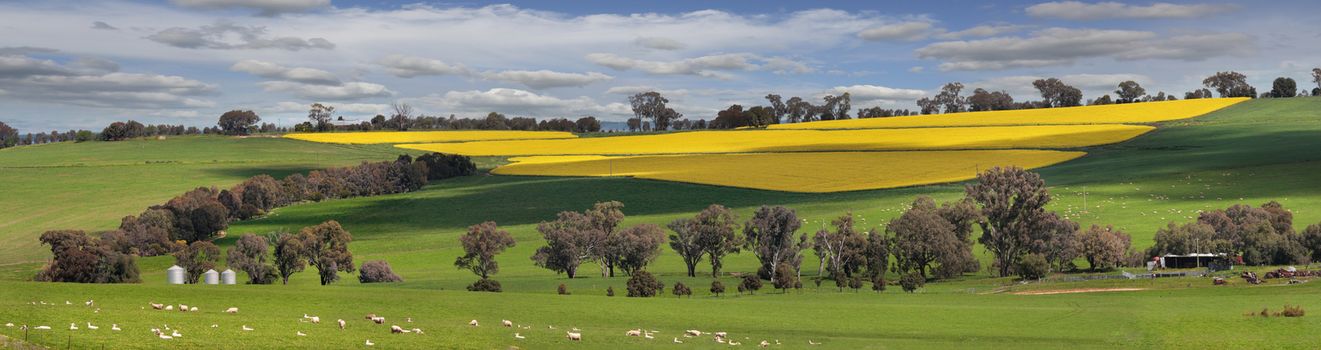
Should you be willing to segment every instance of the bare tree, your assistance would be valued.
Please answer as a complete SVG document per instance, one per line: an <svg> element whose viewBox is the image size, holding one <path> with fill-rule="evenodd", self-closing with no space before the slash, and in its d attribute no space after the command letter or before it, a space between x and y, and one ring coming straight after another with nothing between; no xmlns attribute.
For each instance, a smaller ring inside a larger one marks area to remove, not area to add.
<svg viewBox="0 0 1321 350"><path fill-rule="evenodd" d="M397 101L391 104L394 114L391 118L391 123L394 128L401 131L406 131L408 122L411 118L414 112L413 106Z"/></svg>

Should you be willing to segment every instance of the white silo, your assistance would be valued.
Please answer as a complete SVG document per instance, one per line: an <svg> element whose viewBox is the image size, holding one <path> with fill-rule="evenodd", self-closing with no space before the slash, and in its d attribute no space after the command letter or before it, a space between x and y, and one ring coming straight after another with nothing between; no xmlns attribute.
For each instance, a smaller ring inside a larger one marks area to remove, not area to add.
<svg viewBox="0 0 1321 350"><path fill-rule="evenodd" d="M167 284L185 284L185 272L183 268L175 265L167 269Z"/></svg>
<svg viewBox="0 0 1321 350"><path fill-rule="evenodd" d="M221 279L221 283L227 285L232 285L236 284L236 274L232 269L227 269L220 273Z"/></svg>
<svg viewBox="0 0 1321 350"><path fill-rule="evenodd" d="M202 274L202 279L205 284L214 285L219 284L219 273L213 269L210 269Z"/></svg>

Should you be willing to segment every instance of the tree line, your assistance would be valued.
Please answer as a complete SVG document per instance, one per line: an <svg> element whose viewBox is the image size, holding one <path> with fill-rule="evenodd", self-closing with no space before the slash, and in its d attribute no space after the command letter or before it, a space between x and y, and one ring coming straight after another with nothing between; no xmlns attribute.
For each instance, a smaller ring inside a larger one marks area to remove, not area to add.
<svg viewBox="0 0 1321 350"><path fill-rule="evenodd" d="M394 112L390 117L379 114L369 120L359 121L346 120L343 115L336 115L336 107L315 102L310 108L308 114L308 121L295 125L293 130L299 132L358 131L393 130L397 131L420 130L510 130L533 131L559 131L585 133L602 131L601 122L591 115L572 120L565 118L554 118L539 120L528 117L508 117L501 113L491 112L483 118L459 118L452 114L448 118L422 115L414 116L414 108L407 104L397 103L392 105Z"/></svg>
<svg viewBox="0 0 1321 350"><path fill-rule="evenodd" d="M1321 224L1312 225L1299 235L1292 229L1292 213L1274 201L1256 208L1243 205L1202 213L1197 222L1159 229L1153 246L1142 253L1133 248L1131 235L1107 224L1084 227L1046 208L1053 198L1040 175L1017 167L996 168L979 173L975 182L965 186L964 198L943 204L923 195L882 228L860 228L852 213L844 213L816 232L805 232L795 210L782 206L761 206L745 221L730 209L715 203L689 218L676 219L663 227L649 223L622 227L624 204L614 201L600 202L583 211L564 211L536 226L545 242L531 258L535 265L575 279L584 264L595 264L603 278L615 277L617 272L630 276L627 282L629 296L655 296L665 285L645 269L667 246L684 261L687 276L696 277L704 261L712 278L720 278L727 256L750 252L759 262L756 272L734 274L743 278L737 286L740 292L756 292L766 280L777 290L803 287L803 263L813 252L818 268L812 280L819 286L824 281L834 281L836 288L860 289L867 281L878 291L885 289L887 272L899 276L898 285L910 292L933 280L947 279L984 270L971 248L979 242L992 258L986 269L993 275L1037 279L1050 273L1084 270L1101 271L1122 267L1140 267L1155 255L1198 253L1225 253L1236 257L1235 263L1252 265L1305 263L1321 258ZM494 257L517 243L492 221L470 227L460 239L465 253L454 262L457 267L470 270L481 279L468 287L472 291L500 291L499 283L490 278L499 270ZM674 285L675 295L692 295L690 286ZM725 292L718 279L711 287L713 295Z"/></svg>
<svg viewBox="0 0 1321 350"><path fill-rule="evenodd" d="M43 235L42 242L51 246L54 259L37 277L42 280L87 282L108 281L132 281L132 278L101 278L94 275L70 274L64 272L65 266L92 255L104 264L108 261L129 264L122 257L174 254L182 267L197 266L186 262L219 255L211 241L220 236L231 222L262 216L276 208L302 202L409 192L420 189L430 181L474 174L477 168L467 156L432 153L415 158L404 154L393 161L363 163L353 166L310 171L307 175L295 173L278 180L266 174L254 176L230 188L200 187L175 197L163 204L151 206L140 214L123 217L118 229L102 233L97 237L90 237L80 231L51 231L49 240ZM270 241L279 244L278 237L271 237ZM334 267L345 268L342 263ZM179 258L182 253L189 258ZM102 269L97 271L120 271Z"/></svg>

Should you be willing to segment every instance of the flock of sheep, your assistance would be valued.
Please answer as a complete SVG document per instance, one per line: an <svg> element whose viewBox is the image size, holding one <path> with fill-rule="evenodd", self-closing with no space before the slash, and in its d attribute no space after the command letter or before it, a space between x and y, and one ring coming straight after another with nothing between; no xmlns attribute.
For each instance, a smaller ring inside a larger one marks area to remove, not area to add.
<svg viewBox="0 0 1321 350"><path fill-rule="evenodd" d="M716 343L738 346L743 343L729 337L726 332L707 332L691 329L683 332L683 338L673 336L673 343L680 344L709 334ZM165 304L149 302L148 306L153 310L163 311L200 312L199 307L182 304ZM151 328L150 331L160 340L172 340L185 336L177 329L173 329L168 325L163 325L159 328ZM627 330L624 336L654 339L659 331L638 329ZM390 325L390 334L425 334L421 328L407 328L396 325ZM572 341L583 341L583 332L576 327L565 332L565 337ZM375 314L367 314L364 319L378 325L385 325L386 318ZM299 322L314 324L321 324L321 317L304 314ZM506 328L514 328L529 330L533 327L526 325L517 325L509 320L502 320L501 325ZM52 330L50 326L41 325L30 327L24 323L19 329L23 331L34 330ZM773 341L761 340L758 346L765 348L782 343L777 339ZM339 330L345 330L349 324L344 319L336 319ZM101 328L87 321L84 329L95 331ZM227 314L238 314L239 310L236 306L222 311ZM77 331L81 329L78 323L70 323L69 331ZM522 332L514 332L513 337L519 340L526 339ZM43 301L32 301L31 305L57 305ZM118 324L111 324L111 331L117 332L122 330ZM249 332L255 329L245 324L241 326L242 331ZM472 327L479 327L480 323L474 319L467 324ZM366 346L375 346L373 340L367 339L362 343ZM88 307L95 307L94 300L88 300L83 304ZM295 332L296 336L308 336L300 330ZM809 340L808 345L820 345L821 343ZM14 323L6 323L5 327L10 328L15 327ZM405 319L405 323L414 323L411 317ZM212 324L209 328L218 329L220 325ZM555 330L556 326L548 325L548 329ZM64 305L75 305L71 302L66 301ZM94 313L100 313L100 308L95 308ZM744 338L745 342L749 340L748 336ZM146 310L145 306L140 309Z"/></svg>

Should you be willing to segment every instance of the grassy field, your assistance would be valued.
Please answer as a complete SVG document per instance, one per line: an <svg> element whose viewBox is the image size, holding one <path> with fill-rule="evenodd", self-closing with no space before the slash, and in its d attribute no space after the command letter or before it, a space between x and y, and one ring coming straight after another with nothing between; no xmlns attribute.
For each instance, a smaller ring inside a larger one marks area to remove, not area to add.
<svg viewBox="0 0 1321 350"><path fill-rule="evenodd" d="M198 137L156 141L50 145L0 150L0 179L6 184L0 221L0 258L7 262L0 285L0 322L52 326L55 330L33 335L36 343L54 346L148 348L165 346L146 329L168 324L186 334L175 346L232 348L357 347L370 338L381 348L499 348L514 345L524 348L569 347L561 331L574 326L584 330L583 348L711 348L725 345L694 339L678 345L670 341L684 329L726 331L749 347L762 339L780 339L786 348L803 348L810 339L827 348L1312 348L1321 341L1321 323L1303 319L1243 317L1243 313L1290 304L1321 311L1321 284L1249 286L1236 279L1231 287L1212 288L1206 279L1116 281L1019 285L980 274L928 285L921 293L838 293L826 286L796 293L716 298L706 295L710 277L686 278L680 260L668 250L649 269L668 285L681 280L697 293L692 300L604 298L604 288L612 285L622 296L625 278L593 277L594 266L583 266L582 278L571 280L536 267L528 259L540 241L534 225L563 210L581 210L600 200L624 201L627 224L662 223L691 214L712 203L724 203L746 218L758 204L783 204L797 209L812 232L845 211L854 211L864 227L880 226L920 194L948 201L962 196L962 184L822 194L773 192L624 178L583 178L476 176L440 181L419 192L300 205L280 209L267 218L232 224L230 235L295 229L333 218L354 234L355 261L386 259L407 282L388 286L359 285L351 275L335 286L319 287L313 270L296 275L289 286L165 286L162 271L173 262L167 258L141 259L145 284L119 286L24 283L45 255L34 238L47 228L105 229L117 225L118 219L197 185L229 185L261 171L275 174L394 157L399 151L380 146L340 146L283 140ZM1294 211L1298 228L1321 220L1321 123L1321 98L1247 101L1199 118L1165 123L1156 130L1122 144L1085 148L1088 156L1040 169L1055 194L1054 208L1085 224L1113 224L1133 235L1136 247L1148 247L1156 228L1170 221L1190 221L1198 210L1278 200ZM499 257L505 294L491 295L461 291L477 277L451 266L459 251L456 237L466 226L493 219L515 236L519 244ZM380 313L395 322L410 316L426 335L390 335L384 326L370 326L360 318L367 313ZM1145 291L1027 296L1002 292L1023 289L1058 289L1089 287L1149 288ZM197 305L204 312L189 314L140 310L150 301ZM348 331L296 322L305 313L351 321ZM729 258L725 271L750 271L756 268L751 254ZM623 336L625 330L640 327L661 331L653 341ZM67 331L68 323L90 321L104 328L98 331ZM534 326L528 330L497 328L500 318ZM91 297L103 310L94 314L80 303ZM815 274L816 261L809 251L804 274ZM17 328L0 328L0 334L23 339ZM554 295L558 284L566 283L573 296ZM217 312L232 305L244 310L237 316ZM111 322L126 327L123 333L106 332ZM474 330L465 323L473 317L484 324ZM481 158L484 169L502 160ZM527 340L514 340L512 332L526 332ZM237 330L244 323L257 329L249 333ZM57 306L29 305L33 301L48 301ZM146 164L152 160L181 162L176 164Z"/></svg>

